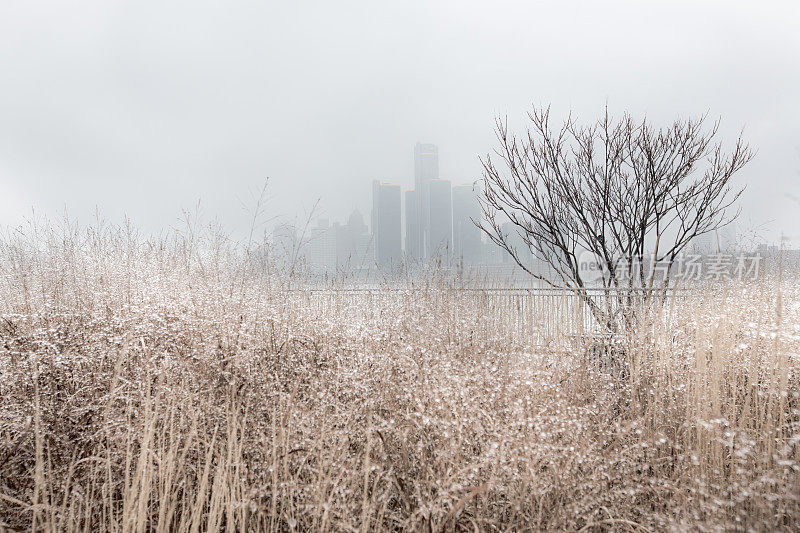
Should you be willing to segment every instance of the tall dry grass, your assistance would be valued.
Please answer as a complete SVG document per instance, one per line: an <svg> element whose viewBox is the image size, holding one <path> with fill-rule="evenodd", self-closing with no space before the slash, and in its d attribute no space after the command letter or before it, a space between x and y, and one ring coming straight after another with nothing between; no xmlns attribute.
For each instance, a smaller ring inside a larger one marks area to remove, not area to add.
<svg viewBox="0 0 800 533"><path fill-rule="evenodd" d="M82 228L65 222L59 226L35 225L5 235L0 253L0 528L25 530L198 531L423 529L428 530L609 530L714 529L797 530L800 525L800 290L792 279L726 286L691 294L642 315L642 326L624 343L628 370L624 379L607 371L580 346L537 348L509 331L474 295L433 284L420 291L377 291L368 306L335 292L319 295L296 289L257 248L242 250L218 231L194 229L147 240L129 226ZM519 321L512 306L502 320Z"/></svg>

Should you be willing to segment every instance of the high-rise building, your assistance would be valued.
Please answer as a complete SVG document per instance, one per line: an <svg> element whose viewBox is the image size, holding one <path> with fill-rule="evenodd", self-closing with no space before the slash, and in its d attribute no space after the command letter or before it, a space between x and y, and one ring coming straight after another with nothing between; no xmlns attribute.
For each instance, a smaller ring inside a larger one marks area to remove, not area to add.
<svg viewBox="0 0 800 533"><path fill-rule="evenodd" d="M438 149L437 145L417 142L414 149L415 171L415 188L417 199L417 209L419 240L418 238L420 254L426 255L430 248L430 181L439 178L439 166Z"/></svg>
<svg viewBox="0 0 800 533"><path fill-rule="evenodd" d="M481 219L481 209L472 185L461 185L452 187L453 236L453 247L456 260L464 264L478 264L481 259L481 230L474 224Z"/></svg>
<svg viewBox="0 0 800 533"><path fill-rule="evenodd" d="M364 221L362 214L357 210L353 210L346 225L335 225L336 233L336 263L338 269L349 272L367 269L373 265L374 255L372 245L372 238Z"/></svg>
<svg viewBox="0 0 800 533"><path fill-rule="evenodd" d="M412 261L422 259L424 255L421 248L420 235L419 204L417 191L412 189L405 192L405 221L406 227L405 256L407 260Z"/></svg>
<svg viewBox="0 0 800 533"><path fill-rule="evenodd" d="M336 229L331 226L327 218L320 218L317 222L317 226L309 230L309 243L310 247L309 264L317 270L325 272L332 270L336 267L336 252L337 240Z"/></svg>
<svg viewBox="0 0 800 533"><path fill-rule="evenodd" d="M740 246L736 222L732 222L724 226L713 231L705 233L693 239L691 245L693 253L707 254L728 253L736 250Z"/></svg>
<svg viewBox="0 0 800 533"><path fill-rule="evenodd" d="M510 222L501 223L501 232L505 235L506 241L515 251L518 260L527 268L532 268L534 264L534 257L533 253L523 237L524 230ZM508 264L515 264L516 260L505 250L501 250L502 262Z"/></svg>
<svg viewBox="0 0 800 533"><path fill-rule="evenodd" d="M402 261L401 198L401 190L399 185L384 184L375 179L373 187L372 232L375 244L375 259L380 267L389 267L397 265Z"/></svg>
<svg viewBox="0 0 800 533"><path fill-rule="evenodd" d="M273 257L279 265L287 265L297 260L300 248L296 229L293 225L286 223L282 223L273 228L271 250Z"/></svg>
<svg viewBox="0 0 800 533"><path fill-rule="evenodd" d="M428 252L428 257L448 258L453 254L452 237L452 212L451 181L442 179L432 179L429 183L430 210L429 215L430 227L429 232L430 236Z"/></svg>

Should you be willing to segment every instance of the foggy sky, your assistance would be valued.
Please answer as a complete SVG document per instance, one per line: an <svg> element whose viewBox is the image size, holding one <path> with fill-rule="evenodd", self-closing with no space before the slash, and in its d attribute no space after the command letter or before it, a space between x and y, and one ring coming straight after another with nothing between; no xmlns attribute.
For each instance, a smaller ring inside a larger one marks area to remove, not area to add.
<svg viewBox="0 0 800 533"><path fill-rule="evenodd" d="M368 220L372 178L413 187L413 144L419 140L439 145L441 177L468 184L480 177L479 157L496 146L491 122L496 114L507 114L512 127L525 127L524 114L532 104L549 104L558 116L571 110L580 119L595 120L607 105L617 115L626 110L665 125L676 117L706 113L722 117L722 138L732 143L741 128L758 155L738 178L748 184L740 226L764 226L770 239L782 231L800 240L800 205L788 195L800 196L800 2L605 2L365 2L123 1L5 0L0 3L0 224L18 224L32 207L51 216L64 211L90 222L97 207L113 222L127 214L146 232L176 224L182 208L193 208L199 199L204 218L218 217L234 234L247 228L247 217L240 204L252 205L252 194L270 177L268 213L292 219L320 199L319 214L342 220L357 206Z"/></svg>

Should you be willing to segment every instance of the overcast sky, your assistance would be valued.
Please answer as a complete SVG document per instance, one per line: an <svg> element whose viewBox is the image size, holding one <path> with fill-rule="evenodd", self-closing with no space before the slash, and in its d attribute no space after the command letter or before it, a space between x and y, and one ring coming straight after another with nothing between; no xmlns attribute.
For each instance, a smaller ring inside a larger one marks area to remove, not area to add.
<svg viewBox="0 0 800 533"><path fill-rule="evenodd" d="M722 137L733 142L740 129L759 153L739 178L747 187L742 225L766 225L773 237L780 231L800 238L800 192L800 2L603 1L453 2L154 1L1 0L0 5L0 224L17 224L32 208L51 215L65 210L83 221L90 220L96 207L114 222L126 214L147 232L175 224L181 210L199 202L205 218L217 217L235 233L248 225L241 206L269 176L269 213L291 218L320 199L320 214L342 220L357 206L368 219L372 178L413 186L413 143L419 141L439 144L441 177L466 184L480 177L479 157L494 147L493 116L506 113L512 126L524 127L524 114L532 104L551 104L555 114L571 111L580 119L595 120L607 102L614 114L626 110L665 124L677 117L709 112L722 118Z"/></svg>

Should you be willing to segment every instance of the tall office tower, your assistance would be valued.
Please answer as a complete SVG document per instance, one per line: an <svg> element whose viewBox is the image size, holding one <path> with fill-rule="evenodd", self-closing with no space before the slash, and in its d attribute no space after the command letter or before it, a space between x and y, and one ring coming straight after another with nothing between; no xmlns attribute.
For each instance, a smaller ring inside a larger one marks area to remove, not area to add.
<svg viewBox="0 0 800 533"><path fill-rule="evenodd" d="M452 237L452 209L451 184L450 180L434 179L429 181L430 207L430 237L428 253L428 257L436 257L447 259L453 254Z"/></svg>
<svg viewBox="0 0 800 533"><path fill-rule="evenodd" d="M438 147L432 144L417 143L414 148L415 170L415 189L417 193L417 197L419 228L419 246L422 256L426 256L430 246L430 181L439 178L439 170Z"/></svg>
<svg viewBox="0 0 800 533"><path fill-rule="evenodd" d="M510 222L501 223L501 230L506 237L508 243L516 252L517 258L528 268L534 267L534 255L530 248L526 243L522 235L522 229ZM505 250L501 248L502 263L511 264L516 264L515 259Z"/></svg>
<svg viewBox="0 0 800 533"><path fill-rule="evenodd" d="M405 192L405 212L406 234L405 256L409 261L420 260L423 256L420 244L420 236L418 195L416 190L409 190Z"/></svg>
<svg viewBox="0 0 800 533"><path fill-rule="evenodd" d="M376 179L373 184L372 232L375 244L375 257L379 266L388 267L397 265L402 261L401 230L401 190L399 185L382 184Z"/></svg>
<svg viewBox="0 0 800 533"><path fill-rule="evenodd" d="M353 210L346 225L336 225L336 267L346 272L352 272L370 268L373 264L374 255L371 248L372 238L368 230L368 226L364 223L362 214L357 210Z"/></svg>
<svg viewBox="0 0 800 533"><path fill-rule="evenodd" d="M271 252L272 256L279 265L284 266L288 264L296 259L300 250L296 229L293 225L285 223L281 223L274 228L272 234Z"/></svg>
<svg viewBox="0 0 800 533"><path fill-rule="evenodd" d="M336 249L337 243L336 228L330 225L328 218L320 218L317 222L317 227L309 229L309 243L310 247L309 260L310 265L319 271L326 272L332 270L336 267Z"/></svg>
<svg viewBox="0 0 800 533"><path fill-rule="evenodd" d="M738 237L737 226L735 222L731 222L725 226L696 237L690 242L692 253L706 254L729 253L738 249L740 243Z"/></svg>
<svg viewBox="0 0 800 533"><path fill-rule="evenodd" d="M720 228L716 231L717 237L718 249L722 252L727 252L729 253L740 249L739 233L737 223L734 221Z"/></svg>
<svg viewBox="0 0 800 533"><path fill-rule="evenodd" d="M453 246L456 259L464 264L478 264L481 259L481 231L473 221L480 221L481 211L473 185L460 185L452 187L453 235Z"/></svg>

